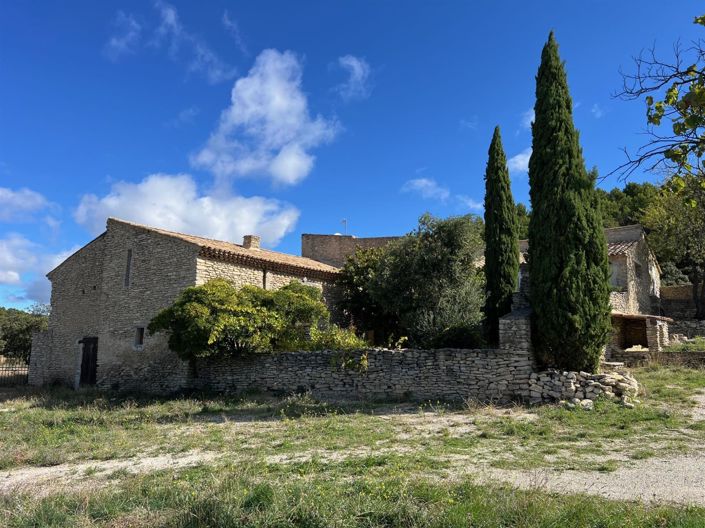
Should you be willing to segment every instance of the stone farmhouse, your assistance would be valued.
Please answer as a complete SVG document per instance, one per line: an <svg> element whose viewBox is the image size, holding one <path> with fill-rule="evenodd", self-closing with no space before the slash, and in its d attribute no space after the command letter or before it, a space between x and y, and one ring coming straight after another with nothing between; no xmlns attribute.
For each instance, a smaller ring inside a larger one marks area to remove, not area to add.
<svg viewBox="0 0 705 528"><path fill-rule="evenodd" d="M669 342L667 324L671 319L661 316L661 288L660 279L661 271L653 252L648 245L643 227L638 225L604 229L607 238L612 290L610 297L612 309L613 335L608 352L618 352L636 345L658 351ZM356 238L351 236L303 234L302 239L302 256L338 267L342 266L348 256L353 254L357 248L369 248L382 246L399 237ZM519 240L521 257L520 278L520 289L527 290L528 265L526 261L528 254L528 240Z"/></svg>
<svg viewBox="0 0 705 528"><path fill-rule="evenodd" d="M171 304L185 288L216 278L227 278L237 285L251 284L274 290L295 280L318 286L335 316L337 294L335 280L341 266L357 247L381 247L398 237L360 238L336 235L302 235L302 257L261 249L258 236L245 236L242 245L173 232L110 218L105 232L65 260L47 275L52 284L51 311L48 330L34 336L30 361L29 383L36 385L59 383L71 386L96 385L100 388L167 393L186 388L237 390L248 388L311 390L321 394L395 397L412 392L424 397L493 396L526 397L532 364L526 303L527 265L523 262L519 291L515 296L515 311L501 321L501 345L499 350L465 350L411 351L406 355L389 351L370 355L372 379L329 370L334 352L266 355L259 358L186 362L169 350L165 334L150 335L145 331L154 314ZM668 341L667 318L659 316L660 268L647 244L641 225L606 230L612 275L612 298L614 334L608 355L636 345L657 349ZM524 256L528 246L522 241L519 246ZM468 385L468 375L478 379Z"/></svg>
<svg viewBox="0 0 705 528"><path fill-rule="evenodd" d="M34 335L30 362L30 384L63 383L74 387L96 384L102 388L139 389L151 384L177 388L188 374L188 365L169 350L165 335L148 335L145 328L156 313L171 304L185 288L219 277L229 279L238 286L248 284L275 289L296 280L321 288L325 299L332 307L335 289L332 285L338 271L335 267L313 260L260 248L260 237L246 235L242 245L172 232L110 218L105 232L72 255L47 275L52 284L51 311L48 331Z"/></svg>

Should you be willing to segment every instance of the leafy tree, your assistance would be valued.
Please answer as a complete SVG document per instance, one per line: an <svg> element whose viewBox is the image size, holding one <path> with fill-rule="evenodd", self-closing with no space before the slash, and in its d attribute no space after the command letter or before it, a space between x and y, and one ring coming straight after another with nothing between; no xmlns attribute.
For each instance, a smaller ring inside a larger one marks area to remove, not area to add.
<svg viewBox="0 0 705 528"><path fill-rule="evenodd" d="M272 347L277 350L289 350L301 348L307 342L311 327L327 326L330 318L330 314L324 302L321 290L315 287L306 285L293 280L290 284L276 290L267 290L254 286L243 286L239 292L239 297L244 304L260 307L277 314L283 323L281 328L272 340Z"/></svg>
<svg viewBox="0 0 705 528"><path fill-rule="evenodd" d="M33 332L43 331L47 329L47 316L30 313L21 310L0 308L0 355L10 358L17 358L28 362L31 350L32 336Z"/></svg>
<svg viewBox="0 0 705 528"><path fill-rule="evenodd" d="M667 181L655 205L648 210L644 218L645 225L650 229L649 240L651 244L658 253L673 261L687 276L693 286L693 297L696 307L696 318L705 320L705 186L702 182L702 176L684 175L674 177Z"/></svg>
<svg viewBox="0 0 705 528"><path fill-rule="evenodd" d="M530 192L532 209L529 231L530 294L533 311L533 337L537 357L545 364L567 369L595 371L610 332L609 271L605 239L592 177L587 173L572 116L572 104L564 68L559 56L557 43L552 32L543 50L536 85L535 121L532 126L533 150L529 165Z"/></svg>
<svg viewBox="0 0 705 528"><path fill-rule="evenodd" d="M177 299L173 305L160 312L153 318L148 327L150 333L165 331L169 332L169 347L184 359L190 359L247 352L261 352L271 350L276 336L284 327L284 322L278 313L255 305L243 296L232 283L223 279L214 279L201 286L188 287Z"/></svg>
<svg viewBox="0 0 705 528"><path fill-rule="evenodd" d="M654 48L640 54L635 60L636 73L623 74L624 84L620 96L627 100L643 99L647 106L647 131L651 139L633 155L627 154L628 160L616 170L628 175L643 165L649 170L664 169L678 177L689 174L701 177L704 166L700 160L705 152L705 142L702 137L705 130L705 41L701 37L685 48L678 42L674 47L674 56L672 60L659 59ZM694 18L694 24L705 26L705 15Z"/></svg>
<svg viewBox="0 0 705 528"><path fill-rule="evenodd" d="M183 292L172 306L162 311L151 321L148 330L152 333L163 331L169 332L169 347L185 359L242 353L265 352L276 350L312 350L327 347L339 349L360 348L365 344L349 331L344 331L329 323L330 316L319 289L296 281L276 290L268 290L249 285L238 289L226 279L214 279L201 286L191 287Z"/></svg>
<svg viewBox="0 0 705 528"><path fill-rule="evenodd" d="M350 316L352 325L359 329L373 332L375 343L387 343L398 330L399 326L398 316L386 310L384 306L378 303L373 293L375 289L376 275L381 266L381 261L385 253L385 248L372 248L366 249L358 248L354 254L345 263L339 276L338 283L341 288L342 293L340 305L344 312Z"/></svg>
<svg viewBox="0 0 705 528"><path fill-rule="evenodd" d="M485 236L485 287L486 295L485 314L489 340L494 343L499 342L499 318L511 311L512 295L516 289L519 271L518 226L516 210L511 191L510 181L505 154L503 149L499 127L496 127L489 150L485 178L485 202L484 206Z"/></svg>
<svg viewBox="0 0 705 528"><path fill-rule="evenodd" d="M472 216L454 217L443 221L424 214L415 231L375 252L357 252L343 269L340 283L344 290L344 305L361 331L382 327L387 331L383 338L389 341L407 336L412 346L430 346L439 335L461 335L459 328L476 329L481 319L481 310L484 300L481 271L474 266L483 251L483 232L481 219ZM470 346L475 344L463 340L446 346ZM386 344L380 337L376 335L377 343ZM367 321L373 326L364 326ZM472 334L469 329L464 335Z"/></svg>
<svg viewBox="0 0 705 528"><path fill-rule="evenodd" d="M601 189L596 189L605 227L615 227L642 223L642 219L646 211L658 199L659 187L650 183L642 183L628 182L623 189L615 188L608 192ZM595 177L597 176L596 169L593 169Z"/></svg>
<svg viewBox="0 0 705 528"><path fill-rule="evenodd" d="M677 286L690 284L690 280L687 275L682 272L672 261L667 261L663 264L660 264L661 270L661 283L665 286Z"/></svg>
<svg viewBox="0 0 705 528"><path fill-rule="evenodd" d="M526 206L522 203L518 203L516 206L516 215L518 227L517 228L518 230L517 235L520 240L524 240L528 238L528 230L530 219L530 212Z"/></svg>

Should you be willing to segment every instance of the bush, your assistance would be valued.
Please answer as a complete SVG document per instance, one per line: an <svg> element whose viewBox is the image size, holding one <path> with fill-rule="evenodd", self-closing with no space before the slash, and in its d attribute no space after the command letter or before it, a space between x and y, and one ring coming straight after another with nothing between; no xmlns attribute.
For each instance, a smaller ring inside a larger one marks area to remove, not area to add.
<svg viewBox="0 0 705 528"><path fill-rule="evenodd" d="M225 279L214 279L201 286L187 288L172 305L155 316L148 326L149 333L169 332L169 347L185 360L220 355L268 352L282 350L312 350L326 348L343 349L364 347L366 343L355 336L353 332L330 325L328 312L320 290L294 281L278 290L267 290L254 286L245 286L239 289Z"/></svg>
<svg viewBox="0 0 705 528"><path fill-rule="evenodd" d="M465 327L469 336L472 328L480 327L484 302L483 273L475 264L483 254L483 233L482 222L479 218L471 216L454 217L442 220L424 214L420 219L418 229L385 247L372 250L358 250L348 261L341 272L340 284L343 290L342 308L350 315L355 326L362 331L373 330L375 343L382 344L394 341L402 336L408 336L410 345L416 347L430 347L437 337L455 328Z"/></svg>
<svg viewBox="0 0 705 528"><path fill-rule="evenodd" d="M45 307L32 307L32 312L26 312L21 310L0 308L0 355L9 358L18 358L28 363L31 349L32 337L33 332L43 331L47 329L47 317Z"/></svg>
<svg viewBox="0 0 705 528"><path fill-rule="evenodd" d="M322 330L317 328L311 328L311 339L309 343L310 350L338 350L343 351L364 349L368 347L367 342L356 335L354 329L350 328L340 328L333 325Z"/></svg>

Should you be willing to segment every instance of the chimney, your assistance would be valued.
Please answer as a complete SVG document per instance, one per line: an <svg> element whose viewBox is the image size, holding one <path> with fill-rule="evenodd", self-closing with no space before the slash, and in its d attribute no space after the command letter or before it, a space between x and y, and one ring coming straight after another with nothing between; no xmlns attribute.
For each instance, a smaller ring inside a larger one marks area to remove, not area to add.
<svg viewBox="0 0 705 528"><path fill-rule="evenodd" d="M244 248L249 249L260 249L260 236L254 235L245 235L243 238L243 244Z"/></svg>

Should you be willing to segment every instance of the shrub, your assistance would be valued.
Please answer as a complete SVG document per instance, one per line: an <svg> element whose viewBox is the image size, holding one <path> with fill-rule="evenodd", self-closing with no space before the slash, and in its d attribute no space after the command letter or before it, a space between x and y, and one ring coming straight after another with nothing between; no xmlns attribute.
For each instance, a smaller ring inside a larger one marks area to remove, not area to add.
<svg viewBox="0 0 705 528"><path fill-rule="evenodd" d="M172 305L155 316L148 326L149 333L169 332L169 347L185 359L190 359L220 355L268 352L278 350L310 350L326 348L339 349L364 348L365 342L355 336L354 332L330 325L328 312L319 289L293 281L289 284L277 290L267 290L254 286L245 286L239 289L225 279L214 279L201 286L187 288Z"/></svg>
<svg viewBox="0 0 705 528"><path fill-rule="evenodd" d="M375 330L374 342L381 344L396 340L401 336L408 336L411 346L421 347L430 346L436 337L452 328L461 326L469 329L480 325L484 299L482 270L474 265L483 254L483 235L482 220L471 215L440 220L427 214L420 218L418 229L383 248L356 252L342 269L340 283L343 290L343 307L360 331Z"/></svg>

